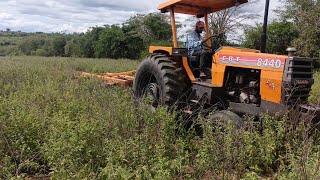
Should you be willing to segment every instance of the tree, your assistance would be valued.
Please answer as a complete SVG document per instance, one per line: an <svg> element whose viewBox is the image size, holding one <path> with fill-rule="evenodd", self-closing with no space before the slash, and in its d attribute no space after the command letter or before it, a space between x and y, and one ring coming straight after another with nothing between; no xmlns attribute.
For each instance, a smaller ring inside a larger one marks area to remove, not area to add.
<svg viewBox="0 0 320 180"><path fill-rule="evenodd" d="M267 35L268 33L267 46L267 52L271 53L282 54L286 54L286 50L288 46L291 46L293 42L299 35L298 31L292 22L271 22L273 23L269 24L268 30ZM261 43L262 24L258 24L254 27L250 27L245 30L244 38L242 42L242 46L248 48L256 49L260 49Z"/></svg>
<svg viewBox="0 0 320 180"><path fill-rule="evenodd" d="M124 32L126 37L125 40L125 45L124 45L126 52L125 50L125 54L126 58L132 59L136 59L140 57L141 53L145 48L145 45L143 41L140 37L132 35L130 31L126 31L126 29L124 28L122 28L123 32Z"/></svg>
<svg viewBox="0 0 320 180"><path fill-rule="evenodd" d="M143 39L144 43L149 44L152 42L162 40L166 41L170 41L172 38L172 29L167 15L158 13L153 13L145 15L143 14L139 14L132 17L125 23L123 25L124 30L134 37L138 37L142 39Z"/></svg>
<svg viewBox="0 0 320 180"><path fill-rule="evenodd" d="M25 55L30 55L37 50L37 49L42 47L47 41L47 37L45 36L28 36L18 43L17 47L18 51Z"/></svg>
<svg viewBox="0 0 320 180"><path fill-rule="evenodd" d="M66 43L66 38L62 35L53 35L52 37L48 37L44 45L37 48L34 53L38 55L47 56L63 56L65 55L64 50ZM37 52L37 49L41 49L39 50ZM45 52L47 53L44 53Z"/></svg>
<svg viewBox="0 0 320 180"><path fill-rule="evenodd" d="M85 35L80 38L81 48L81 52L83 53L84 57L92 58L95 57L95 48L97 41L98 41L102 31L104 30L104 27L94 27L85 34Z"/></svg>
<svg viewBox="0 0 320 180"><path fill-rule="evenodd" d="M50 43L49 46L50 51L49 52L51 56L64 56L65 52L64 48L65 48L66 43L66 39L65 36L61 35L60 36L56 36L52 38L49 42Z"/></svg>
<svg viewBox="0 0 320 180"><path fill-rule="evenodd" d="M10 28L6 28L6 31L9 32L12 30Z"/></svg>
<svg viewBox="0 0 320 180"><path fill-rule="evenodd" d="M302 56L320 58L320 23L319 19L320 15L320 0L282 0L285 4L285 8L279 11L281 18L294 22L294 23L297 28L299 32L299 36L295 41L294 39L293 45L297 48L298 52L297 53Z"/></svg>
<svg viewBox="0 0 320 180"><path fill-rule="evenodd" d="M248 26L245 21L245 20L249 19L253 20L258 18L260 16L256 14L251 14L245 13L242 11L242 7L256 2L259 0L253 0L248 3L231 8L216 12L209 15L209 23L211 32L209 32L213 35L224 34L226 35L229 34L237 34L238 29L242 29L247 26Z"/></svg>
<svg viewBox="0 0 320 180"><path fill-rule="evenodd" d="M111 26L106 26L104 30L102 31L98 41L97 42L95 48L95 57L102 58L102 57L113 58L124 58L125 56L125 50L124 45L125 47L126 38L125 34L119 26L113 25Z"/></svg>
<svg viewBox="0 0 320 180"><path fill-rule="evenodd" d="M79 37L75 37L73 38L67 42L65 48L64 47L65 51L65 55L68 57L83 57L83 55L81 51L81 46L80 39Z"/></svg>

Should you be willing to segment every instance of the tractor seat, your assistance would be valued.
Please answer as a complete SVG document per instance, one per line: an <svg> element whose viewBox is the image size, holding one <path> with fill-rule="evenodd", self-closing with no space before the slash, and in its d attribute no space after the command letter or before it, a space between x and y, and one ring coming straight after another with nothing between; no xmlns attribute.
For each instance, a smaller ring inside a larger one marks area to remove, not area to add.
<svg viewBox="0 0 320 180"><path fill-rule="evenodd" d="M189 56L190 62L195 62L200 61L200 56L191 56L190 58Z"/></svg>

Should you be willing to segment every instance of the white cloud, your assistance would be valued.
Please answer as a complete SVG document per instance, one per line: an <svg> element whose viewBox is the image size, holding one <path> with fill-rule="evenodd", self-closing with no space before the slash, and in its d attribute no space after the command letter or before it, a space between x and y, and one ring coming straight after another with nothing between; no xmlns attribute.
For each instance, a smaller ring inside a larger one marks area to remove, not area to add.
<svg viewBox="0 0 320 180"><path fill-rule="evenodd" d="M0 19L3 20L12 20L13 18L14 17L10 14L6 13L0 13Z"/></svg>
<svg viewBox="0 0 320 180"><path fill-rule="evenodd" d="M1 13L0 14L0 30L4 30L5 28L9 28L13 30L18 30L36 32L36 31L51 32L59 32L63 31L70 32L85 32L89 27L105 25L106 24L120 24L127 20L131 16L137 13L141 13L154 12L160 3L167 1L168 0L48 0L44 1L34 0L0 0ZM261 14L263 17L264 7L264 0L260 0L262 1L254 5L254 9L251 5L243 9L246 11ZM275 0L270 3L271 10L280 5L278 2ZM186 16L179 16L179 21L183 23L190 24L190 22L184 22ZM270 12L270 17L275 18L275 13Z"/></svg>

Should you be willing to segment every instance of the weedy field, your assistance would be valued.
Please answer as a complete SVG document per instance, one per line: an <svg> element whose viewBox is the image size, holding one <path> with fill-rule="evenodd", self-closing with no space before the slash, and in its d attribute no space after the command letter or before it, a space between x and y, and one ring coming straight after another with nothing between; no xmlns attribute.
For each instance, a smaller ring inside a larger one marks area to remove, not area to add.
<svg viewBox="0 0 320 180"><path fill-rule="evenodd" d="M320 133L315 129L303 123L291 123L286 118L263 116L262 130L251 120L247 117L245 128L236 132L230 128L223 131L212 131L210 124L200 117L198 124L204 128L203 137L197 137L192 130L186 130L181 123L177 123L175 114L168 114L165 109L159 109L154 112L144 105L136 106L131 99L132 90L115 87L107 87L98 80L79 78L77 71L100 72L116 72L136 69L138 62L129 60L58 58L24 57L8 57L0 59L0 179L32 177L51 177L55 179L206 179L261 179L265 178L284 179L320 179ZM315 76L317 82L313 90L310 100L314 103L320 103L320 76L318 72Z"/></svg>

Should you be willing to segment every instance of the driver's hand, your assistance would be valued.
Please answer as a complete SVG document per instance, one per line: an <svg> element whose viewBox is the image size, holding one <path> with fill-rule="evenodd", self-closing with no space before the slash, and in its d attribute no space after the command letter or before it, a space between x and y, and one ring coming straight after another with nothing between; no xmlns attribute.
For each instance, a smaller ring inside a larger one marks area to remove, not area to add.
<svg viewBox="0 0 320 180"><path fill-rule="evenodd" d="M218 39L219 38L223 38L225 34L226 33L220 33L216 35Z"/></svg>

